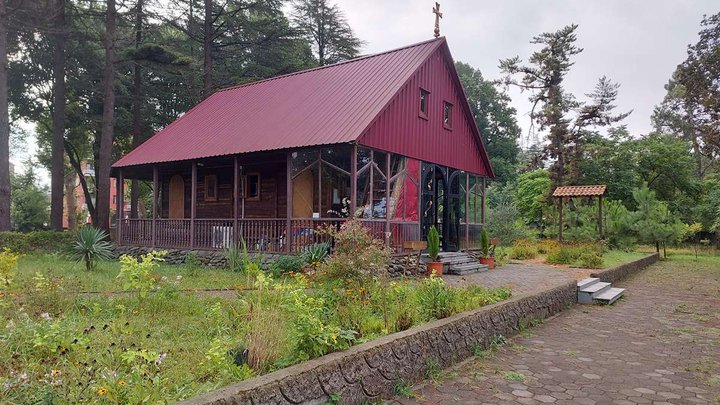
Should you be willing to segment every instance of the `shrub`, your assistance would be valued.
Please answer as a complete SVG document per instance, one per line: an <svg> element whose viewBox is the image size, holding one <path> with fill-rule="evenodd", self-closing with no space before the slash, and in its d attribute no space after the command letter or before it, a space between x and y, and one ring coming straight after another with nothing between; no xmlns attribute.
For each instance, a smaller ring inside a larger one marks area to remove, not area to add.
<svg viewBox="0 0 720 405"><path fill-rule="evenodd" d="M377 276L386 271L391 252L382 240L373 238L368 229L356 220L349 220L342 225L339 231L330 230L326 231L335 239L334 253L321 267L323 273L330 278L347 280L348 279Z"/></svg>
<svg viewBox="0 0 720 405"><path fill-rule="evenodd" d="M189 252L185 255L183 263L189 275L196 275L201 266L201 262L199 257L198 257L197 253L193 252Z"/></svg>
<svg viewBox="0 0 720 405"><path fill-rule="evenodd" d="M17 263L20 256L17 254L10 251L9 249L5 248L0 254L0 288L9 287L14 277L16 268L17 268Z"/></svg>
<svg viewBox="0 0 720 405"><path fill-rule="evenodd" d="M75 243L72 246L73 254L78 261L83 261L88 271L94 268L97 262L109 260L112 258L112 245L108 242L109 236L104 230L89 226L85 226L79 230Z"/></svg>
<svg viewBox="0 0 720 405"><path fill-rule="evenodd" d="M574 255L573 249L567 246L561 246L560 248L554 249L547 254L546 261L547 263L556 264L571 264L576 260L577 256Z"/></svg>
<svg viewBox="0 0 720 405"><path fill-rule="evenodd" d="M601 256L596 253L591 253L587 252L589 253L584 253L579 256L578 261L578 266L584 268L592 268L594 269L603 267L604 263L602 256Z"/></svg>
<svg viewBox="0 0 720 405"><path fill-rule="evenodd" d="M42 231L27 232L29 233L11 232L0 232L0 249L7 249L22 254L30 252L65 252L72 243L76 235L72 232Z"/></svg>
<svg viewBox="0 0 720 405"><path fill-rule="evenodd" d="M303 267L306 263L306 259L302 256L294 255L285 255L279 257L271 263L269 267L271 274L275 277L279 277L285 274L293 272L297 273L301 271Z"/></svg>
<svg viewBox="0 0 720 405"><path fill-rule="evenodd" d="M433 262L437 262L439 254L440 246L439 233L434 225L430 227L427 236L427 248L428 254L430 258Z"/></svg>
<svg viewBox="0 0 720 405"><path fill-rule="evenodd" d="M535 245L539 254L548 254L549 252L559 248L561 244L555 239L540 239Z"/></svg>
<svg viewBox="0 0 720 405"><path fill-rule="evenodd" d="M116 278L123 279L123 289L137 291L139 297L143 298L156 282L156 279L151 275L152 270L158 267L160 262L164 261L164 256L168 253L165 251L152 251L144 255L138 260L131 256L123 255L120 258L120 272Z"/></svg>
<svg viewBox="0 0 720 405"><path fill-rule="evenodd" d="M441 319L452 315L455 311L454 303L455 301L456 291L446 285L442 278L432 275L428 278L425 278L416 290L417 298L421 311L426 318L433 319Z"/></svg>
<svg viewBox="0 0 720 405"><path fill-rule="evenodd" d="M538 252L533 243L526 240L519 240L514 242L512 248L510 252L510 258L520 260L526 260L535 258Z"/></svg>

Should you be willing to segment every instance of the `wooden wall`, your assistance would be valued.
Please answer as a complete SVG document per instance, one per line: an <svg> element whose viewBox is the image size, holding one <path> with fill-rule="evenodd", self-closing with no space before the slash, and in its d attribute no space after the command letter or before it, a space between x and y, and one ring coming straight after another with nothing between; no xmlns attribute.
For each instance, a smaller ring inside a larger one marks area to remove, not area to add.
<svg viewBox="0 0 720 405"><path fill-rule="evenodd" d="M286 160L284 153L265 153L243 156L239 156L239 163L243 168L243 173L260 173L260 200L245 200L244 208L245 218L285 218L287 202L286 185ZM233 218L233 156L205 161L200 161L197 170L197 195L196 218ZM169 182L173 175L182 175L185 186L185 218L191 218L191 164L187 162L182 165L178 164L160 169L160 183L161 218L168 218L169 212ZM217 175L218 197L216 201L205 201L205 179L206 175ZM242 201L238 204L242 208Z"/></svg>

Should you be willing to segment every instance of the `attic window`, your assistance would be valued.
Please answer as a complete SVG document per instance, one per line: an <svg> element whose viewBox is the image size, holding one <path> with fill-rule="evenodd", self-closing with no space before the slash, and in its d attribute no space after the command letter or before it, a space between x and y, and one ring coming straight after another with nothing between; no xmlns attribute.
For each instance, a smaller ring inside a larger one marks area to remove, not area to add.
<svg viewBox="0 0 720 405"><path fill-rule="evenodd" d="M448 129L452 129L452 111L453 105L446 101L443 104L443 124L444 128Z"/></svg>
<svg viewBox="0 0 720 405"><path fill-rule="evenodd" d="M429 91L428 91L424 89L420 88L420 105L419 116L426 119L428 118L428 113Z"/></svg>

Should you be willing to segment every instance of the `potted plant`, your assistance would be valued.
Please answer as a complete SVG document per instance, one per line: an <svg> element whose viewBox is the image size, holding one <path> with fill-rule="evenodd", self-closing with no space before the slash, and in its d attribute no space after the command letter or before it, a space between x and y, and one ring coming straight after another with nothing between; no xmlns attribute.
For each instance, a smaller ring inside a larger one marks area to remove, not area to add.
<svg viewBox="0 0 720 405"><path fill-rule="evenodd" d="M485 228L482 227L480 237L480 250L481 256L479 260L481 264L487 265L489 269L495 269L495 256L494 258L495 245L491 243L489 237Z"/></svg>
<svg viewBox="0 0 720 405"><path fill-rule="evenodd" d="M429 275L434 274L438 276L442 275L443 269L443 263L439 261L440 243L439 235L437 229L432 225L428 232L427 237L427 249L430 260L427 263L427 271Z"/></svg>

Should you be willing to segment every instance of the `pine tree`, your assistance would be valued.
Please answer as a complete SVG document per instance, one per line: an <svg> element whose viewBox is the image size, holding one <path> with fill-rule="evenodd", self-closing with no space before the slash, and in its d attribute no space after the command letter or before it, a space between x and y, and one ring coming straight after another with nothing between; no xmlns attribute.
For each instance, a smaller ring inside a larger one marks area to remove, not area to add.
<svg viewBox="0 0 720 405"><path fill-rule="evenodd" d="M362 44L361 40L357 38L347 21L343 13L336 4L332 4L327 0L295 0L294 9L292 16L293 22L313 46L313 51L320 66L356 57Z"/></svg>

